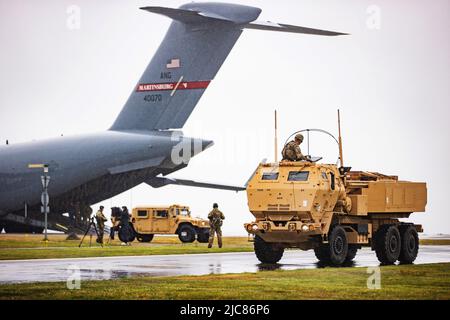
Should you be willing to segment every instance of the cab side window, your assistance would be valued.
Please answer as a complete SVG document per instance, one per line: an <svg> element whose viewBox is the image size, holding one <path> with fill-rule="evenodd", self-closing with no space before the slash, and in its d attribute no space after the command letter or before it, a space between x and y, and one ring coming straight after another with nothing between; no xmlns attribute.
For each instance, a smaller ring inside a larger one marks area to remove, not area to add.
<svg viewBox="0 0 450 320"><path fill-rule="evenodd" d="M168 216L168 211L166 210L157 210L155 216L159 218L167 218Z"/></svg>
<svg viewBox="0 0 450 320"><path fill-rule="evenodd" d="M137 217L147 217L147 211L145 210L138 210L137 213Z"/></svg>

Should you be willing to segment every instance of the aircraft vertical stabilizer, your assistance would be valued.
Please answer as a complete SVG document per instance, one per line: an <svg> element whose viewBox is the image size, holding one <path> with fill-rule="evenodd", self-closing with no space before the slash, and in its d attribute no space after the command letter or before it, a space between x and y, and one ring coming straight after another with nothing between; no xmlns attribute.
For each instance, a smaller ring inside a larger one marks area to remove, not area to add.
<svg viewBox="0 0 450 320"><path fill-rule="evenodd" d="M174 20L155 55L149 64L111 129L116 131L139 130L158 130L182 128L201 97L214 78L244 29L252 29L333 36L344 33L266 22L256 21L262 10L258 8L224 3L189 3L177 9L161 7L144 7L140 9L166 16Z"/></svg>

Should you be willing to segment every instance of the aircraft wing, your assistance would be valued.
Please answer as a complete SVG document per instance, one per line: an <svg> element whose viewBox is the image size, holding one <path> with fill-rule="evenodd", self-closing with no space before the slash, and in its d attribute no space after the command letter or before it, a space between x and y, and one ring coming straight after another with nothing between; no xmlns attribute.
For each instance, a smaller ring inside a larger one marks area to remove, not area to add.
<svg viewBox="0 0 450 320"><path fill-rule="evenodd" d="M234 191L238 192L239 191L243 191L247 188L238 186L233 186L218 184L203 182L197 182L192 180L188 180L171 178L155 177L146 181L147 184L155 188L159 188L168 185L181 185L185 186L198 187L212 189L216 189Z"/></svg>

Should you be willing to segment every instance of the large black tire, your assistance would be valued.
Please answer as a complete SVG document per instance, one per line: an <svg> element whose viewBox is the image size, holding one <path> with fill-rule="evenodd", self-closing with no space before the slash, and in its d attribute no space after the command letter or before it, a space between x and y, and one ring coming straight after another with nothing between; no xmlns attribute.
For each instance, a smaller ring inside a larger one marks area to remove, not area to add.
<svg viewBox="0 0 450 320"><path fill-rule="evenodd" d="M254 242L254 250L256 255L260 262L265 263L274 264L278 262L282 257L284 252L284 248L278 248L266 242L258 236L256 236Z"/></svg>
<svg viewBox="0 0 450 320"><path fill-rule="evenodd" d="M396 225L382 225L377 231L375 235L375 248L376 254L378 259L382 265L391 265L395 263L398 259L400 255L401 249L401 238L399 230Z"/></svg>
<svg viewBox="0 0 450 320"><path fill-rule="evenodd" d="M345 260L346 263L352 262L357 254L358 246L353 244L349 244L348 247L348 251L347 256Z"/></svg>
<svg viewBox="0 0 450 320"><path fill-rule="evenodd" d="M209 241L209 236L210 234L209 229L205 228L202 229L201 228L197 234L197 241L201 243L208 243Z"/></svg>
<svg viewBox="0 0 450 320"><path fill-rule="evenodd" d="M333 227L330 231L328 235L328 243L322 244L318 247L314 249L316 256L320 262L325 264L329 264L333 266L340 266L346 261L348 254L348 242L345 230L340 226L338 225Z"/></svg>
<svg viewBox="0 0 450 320"><path fill-rule="evenodd" d="M191 243L195 241L196 236L196 232L193 226L189 225L185 225L181 226L178 232L178 235L181 242L186 243Z"/></svg>
<svg viewBox="0 0 450 320"><path fill-rule="evenodd" d="M321 245L315 248L314 247L314 252L317 259L322 263L326 264L330 264L329 246L326 244L321 244Z"/></svg>
<svg viewBox="0 0 450 320"><path fill-rule="evenodd" d="M120 240L121 241L126 243L133 242L135 239L135 232L131 224L132 223L126 223L128 224L121 225L119 229L118 236Z"/></svg>
<svg viewBox="0 0 450 320"><path fill-rule="evenodd" d="M399 228L401 240L401 249L400 253L399 260L401 264L410 264L414 262L417 256L419 248L419 239L417 231L413 225L404 225Z"/></svg>
<svg viewBox="0 0 450 320"><path fill-rule="evenodd" d="M154 235L152 234L138 234L137 233L136 238L139 242L148 243L152 241L154 237Z"/></svg>

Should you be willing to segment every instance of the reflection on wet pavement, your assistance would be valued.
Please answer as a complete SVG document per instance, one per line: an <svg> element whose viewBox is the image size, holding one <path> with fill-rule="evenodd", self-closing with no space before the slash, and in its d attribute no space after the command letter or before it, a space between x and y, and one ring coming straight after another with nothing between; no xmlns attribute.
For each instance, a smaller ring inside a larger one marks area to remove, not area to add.
<svg viewBox="0 0 450 320"><path fill-rule="evenodd" d="M196 275L253 272L261 272L273 270L287 270L319 268L326 267L317 261L313 251L287 250L279 264L260 264L253 252L245 253L190 254L186 255L107 257L68 259L53 259L10 261L0 261L0 283L41 282L65 282L75 272L80 275L82 281L91 280L105 280L135 276L165 276ZM415 264L450 262L450 246L422 246ZM347 266L378 266L379 263L374 252L367 248L359 250L354 262Z"/></svg>

